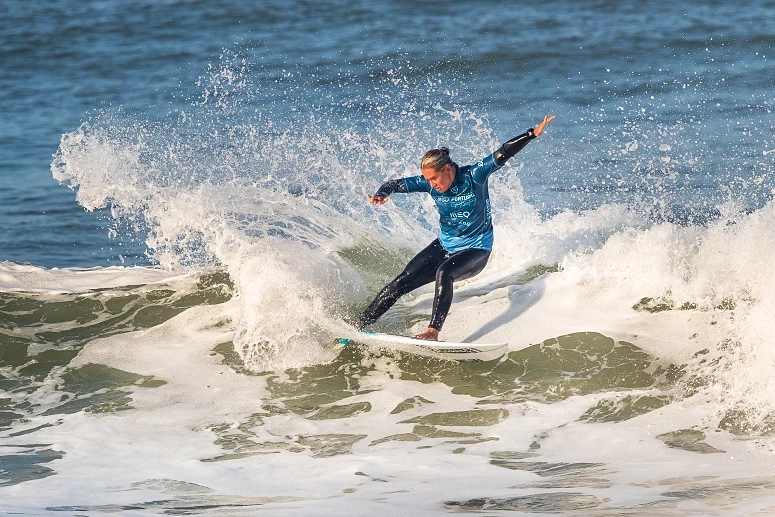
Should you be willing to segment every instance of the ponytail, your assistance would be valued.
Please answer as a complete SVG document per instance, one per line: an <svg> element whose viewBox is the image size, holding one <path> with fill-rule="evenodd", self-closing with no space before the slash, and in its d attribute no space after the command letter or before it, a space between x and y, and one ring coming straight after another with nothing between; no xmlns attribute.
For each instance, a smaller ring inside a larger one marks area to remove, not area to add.
<svg viewBox="0 0 775 517"><path fill-rule="evenodd" d="M448 164L452 163L450 156L450 151L446 146L439 149L432 149L428 151L423 155L421 163L421 169L429 168L436 171L440 171Z"/></svg>

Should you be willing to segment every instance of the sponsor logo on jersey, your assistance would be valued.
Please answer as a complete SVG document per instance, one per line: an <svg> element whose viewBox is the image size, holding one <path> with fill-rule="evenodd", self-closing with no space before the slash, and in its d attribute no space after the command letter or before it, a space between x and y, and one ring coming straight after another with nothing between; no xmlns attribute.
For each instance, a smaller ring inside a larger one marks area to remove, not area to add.
<svg viewBox="0 0 775 517"><path fill-rule="evenodd" d="M451 197L439 197L439 201L446 203L457 203L469 200L475 197L475 193L471 192L459 196Z"/></svg>

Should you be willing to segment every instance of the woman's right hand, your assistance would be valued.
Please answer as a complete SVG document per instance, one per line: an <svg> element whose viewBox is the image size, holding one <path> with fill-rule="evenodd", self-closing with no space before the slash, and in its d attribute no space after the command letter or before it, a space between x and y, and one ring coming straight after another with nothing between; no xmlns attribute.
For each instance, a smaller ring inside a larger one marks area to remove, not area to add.
<svg viewBox="0 0 775 517"><path fill-rule="evenodd" d="M373 195L367 195L370 202L375 205L381 205L385 204L388 200L389 199L387 196L377 195L371 196Z"/></svg>

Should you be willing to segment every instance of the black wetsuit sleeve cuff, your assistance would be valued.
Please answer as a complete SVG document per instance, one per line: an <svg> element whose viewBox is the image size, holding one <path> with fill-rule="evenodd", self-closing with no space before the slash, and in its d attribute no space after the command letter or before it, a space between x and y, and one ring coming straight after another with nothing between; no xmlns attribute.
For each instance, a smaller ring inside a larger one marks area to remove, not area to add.
<svg viewBox="0 0 775 517"><path fill-rule="evenodd" d="M494 154L494 158L497 165L502 166L512 157L520 151L532 140L536 138L532 128L524 133L502 144L502 145Z"/></svg>
<svg viewBox="0 0 775 517"><path fill-rule="evenodd" d="M392 179L394 180L389 180L381 185L375 195L383 197L388 197L394 193L407 193L405 182L401 179Z"/></svg>

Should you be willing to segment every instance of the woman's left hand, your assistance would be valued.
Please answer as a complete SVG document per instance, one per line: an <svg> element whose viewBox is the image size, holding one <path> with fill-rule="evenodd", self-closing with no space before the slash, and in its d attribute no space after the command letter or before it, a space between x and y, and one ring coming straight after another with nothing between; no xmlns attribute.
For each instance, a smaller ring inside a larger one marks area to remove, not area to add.
<svg viewBox="0 0 775 517"><path fill-rule="evenodd" d="M553 116L547 116L549 115L545 116L543 121L534 128L533 133L536 137L541 135L546 125L551 122L557 117Z"/></svg>

